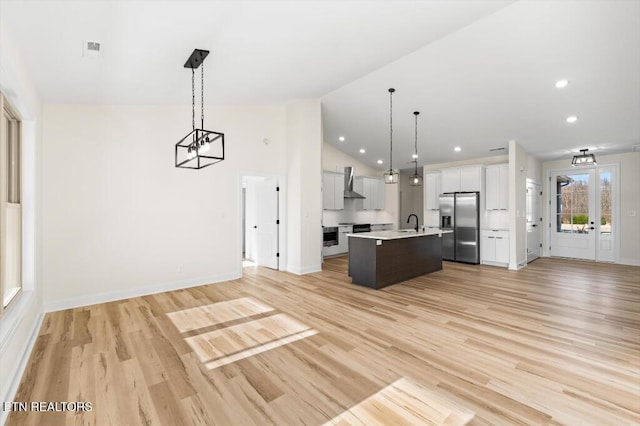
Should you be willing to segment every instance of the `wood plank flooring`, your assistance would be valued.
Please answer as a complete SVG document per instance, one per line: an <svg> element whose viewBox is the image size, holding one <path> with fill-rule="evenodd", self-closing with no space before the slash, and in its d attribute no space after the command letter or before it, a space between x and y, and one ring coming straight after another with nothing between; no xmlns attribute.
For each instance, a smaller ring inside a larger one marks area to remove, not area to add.
<svg viewBox="0 0 640 426"><path fill-rule="evenodd" d="M377 291L353 285L346 275L347 261L344 257L327 260L322 272L300 277L257 267L245 268L245 276L238 280L47 314L20 386L15 401L91 401L93 409L87 412L11 412L7 425L257 425L522 424L611 425L640 424L640 268L542 258L520 271L445 262L443 270Z"/></svg>

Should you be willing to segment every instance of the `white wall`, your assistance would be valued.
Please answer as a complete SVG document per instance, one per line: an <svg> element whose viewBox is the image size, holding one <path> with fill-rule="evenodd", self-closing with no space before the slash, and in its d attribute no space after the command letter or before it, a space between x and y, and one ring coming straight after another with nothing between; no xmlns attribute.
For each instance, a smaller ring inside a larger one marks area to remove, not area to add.
<svg viewBox="0 0 640 426"><path fill-rule="evenodd" d="M22 119L23 130L22 137L22 265L23 291L3 314L0 323L0 401L12 401L41 324L43 315L41 273L40 268L40 225L41 215L40 198L41 190L40 185L41 117L41 104L35 87L28 77L28 71L7 34L0 27L0 89ZM0 410L0 424L4 423L9 412Z"/></svg>
<svg viewBox="0 0 640 426"><path fill-rule="evenodd" d="M44 217L43 270L45 303L50 310L83 305L169 289L215 282L239 277L241 248L241 174L286 175L285 109L281 106L205 107L205 128L225 132L226 160L199 171L174 168L174 144L190 131L190 106L90 106L48 105L44 108L43 201ZM268 145L263 143L264 138L271 140Z"/></svg>
<svg viewBox="0 0 640 426"><path fill-rule="evenodd" d="M640 152L611 155L596 155L598 165L618 164L620 181L619 192L620 209L619 214L620 224L619 263L634 265L640 266ZM548 230L549 217L548 198L549 200L548 174L550 170L571 169L571 159L543 162L543 174L545 182L543 186L544 198L543 212L544 230ZM548 232L543 232L543 247L545 256L549 256L549 237Z"/></svg>
<svg viewBox="0 0 640 426"><path fill-rule="evenodd" d="M399 190L398 185L385 185L385 210L381 211L369 210L358 210L356 207L356 200L352 199L344 199L344 210L323 210L322 216L323 220L323 224L330 226L345 222L366 223L378 224L381 223L393 223L397 228L399 211ZM355 176L366 176L382 178L383 173L361 162L346 154L327 143L323 143L322 148L322 169L328 171L344 172L344 169L347 165L353 167Z"/></svg>
<svg viewBox="0 0 640 426"><path fill-rule="evenodd" d="M287 217L288 249L287 270L297 274L304 274L321 270L322 258L322 196L321 192L322 180L321 160L322 156L322 130L320 100L304 100L287 105L286 135L287 141L286 159L287 163Z"/></svg>
<svg viewBox="0 0 640 426"><path fill-rule="evenodd" d="M423 186L410 186L410 176L414 174L414 170L404 170L400 172L399 181L400 200L399 223L399 229L410 229L415 227L415 219L413 219L407 224L407 219L410 214L417 214L420 226L424 225L424 207L423 202L424 194L424 190ZM420 167L419 172L421 175L423 172Z"/></svg>

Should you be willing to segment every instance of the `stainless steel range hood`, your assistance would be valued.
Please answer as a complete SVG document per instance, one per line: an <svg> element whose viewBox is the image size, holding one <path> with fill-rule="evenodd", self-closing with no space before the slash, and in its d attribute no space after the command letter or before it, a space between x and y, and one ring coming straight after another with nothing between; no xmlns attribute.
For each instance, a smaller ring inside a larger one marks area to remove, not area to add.
<svg viewBox="0 0 640 426"><path fill-rule="evenodd" d="M365 197L358 193L353 190L354 178L354 172L352 167L345 167L344 175L345 183L344 198L355 199L364 199Z"/></svg>

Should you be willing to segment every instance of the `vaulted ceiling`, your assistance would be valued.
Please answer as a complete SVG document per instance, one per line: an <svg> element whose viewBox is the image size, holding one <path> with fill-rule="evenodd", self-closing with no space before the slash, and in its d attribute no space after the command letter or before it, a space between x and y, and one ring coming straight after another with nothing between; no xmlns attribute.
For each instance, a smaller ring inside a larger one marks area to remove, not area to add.
<svg viewBox="0 0 640 426"><path fill-rule="evenodd" d="M389 87L394 87L394 167L406 167L413 151L414 133L413 111L419 111L419 151L421 164L491 155L491 148L506 147L510 138L519 142L526 150L541 159L563 158L579 148L596 148L602 152L623 152L640 143L640 1L528 1L239 1L0 1L1 33L19 50L44 103L105 104L187 104L191 101L190 74L182 65L194 47L212 51L205 64L205 101L214 104L249 104L280 103L303 98L322 98L324 140L373 167L389 167ZM82 56L85 41L101 42L101 57ZM570 81L565 89L556 89L554 83L561 78ZM576 114L578 121L568 125L565 118Z"/></svg>

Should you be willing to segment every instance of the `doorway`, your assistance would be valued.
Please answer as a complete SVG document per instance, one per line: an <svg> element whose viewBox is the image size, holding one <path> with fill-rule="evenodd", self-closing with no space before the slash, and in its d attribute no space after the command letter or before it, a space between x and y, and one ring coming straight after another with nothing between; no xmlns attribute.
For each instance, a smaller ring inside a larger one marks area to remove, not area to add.
<svg viewBox="0 0 640 426"><path fill-rule="evenodd" d="M280 191L278 179L273 177L263 177L247 176L242 178L243 194L242 222L244 227L243 236L243 266L262 266L278 270L280 266Z"/></svg>
<svg viewBox="0 0 640 426"><path fill-rule="evenodd" d="M554 171L550 173L550 243L550 256L567 257L588 260L614 262L616 258L617 213L618 209L617 194L617 165L611 165L582 169L575 169Z"/></svg>
<svg viewBox="0 0 640 426"><path fill-rule="evenodd" d="M526 234L527 256L527 264L540 257L542 244L541 243L542 216L541 212L542 200L542 195L541 186L531 179L527 179L526 184Z"/></svg>

